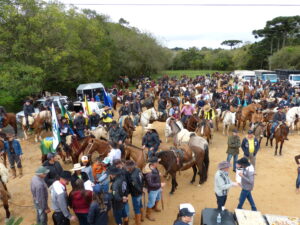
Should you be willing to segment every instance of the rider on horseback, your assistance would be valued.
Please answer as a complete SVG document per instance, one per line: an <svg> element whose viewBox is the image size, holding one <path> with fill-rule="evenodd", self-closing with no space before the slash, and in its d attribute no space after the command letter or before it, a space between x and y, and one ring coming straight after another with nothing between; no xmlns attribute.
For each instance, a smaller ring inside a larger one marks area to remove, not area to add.
<svg viewBox="0 0 300 225"><path fill-rule="evenodd" d="M270 139L272 139L274 135L276 128L279 124L280 123L284 123L286 120L286 116L284 112L282 112L283 107L281 106L278 107L278 112L275 113L273 117L273 123L271 128L271 132Z"/></svg>
<svg viewBox="0 0 300 225"><path fill-rule="evenodd" d="M6 111L4 107L2 106L0 106L0 132L3 127L3 122L6 117Z"/></svg>
<svg viewBox="0 0 300 225"><path fill-rule="evenodd" d="M65 152L68 153L70 153L70 148L66 142L66 137L70 135L74 135L74 133L72 129L69 125L67 120L64 116L63 118L62 116L60 126L59 128L61 140L61 143Z"/></svg>
<svg viewBox="0 0 300 225"><path fill-rule="evenodd" d="M115 142L119 144L119 147L122 153L123 156L124 154L124 148L123 144L128 135L127 134L122 127L119 127L116 121L114 121L111 123L111 127L109 131L109 140L113 142Z"/></svg>
<svg viewBox="0 0 300 225"><path fill-rule="evenodd" d="M161 114L161 118L165 118L167 115L167 110L166 112L167 106L167 102L165 98L161 98L158 103L158 112L162 113Z"/></svg>
<svg viewBox="0 0 300 225"><path fill-rule="evenodd" d="M32 117L32 113L35 113L34 107L31 104L30 100L26 100L25 104L23 105L23 109L26 122L26 125L29 130L29 122L28 118L29 116Z"/></svg>
<svg viewBox="0 0 300 225"><path fill-rule="evenodd" d="M122 106L119 110L119 118L120 118L119 122L120 126L122 126L123 116L129 116L131 113L131 108L129 103L131 102L127 101L126 100L125 105Z"/></svg>
<svg viewBox="0 0 300 225"><path fill-rule="evenodd" d="M214 111L208 103L205 107L204 105L203 111L204 109L204 119L208 121L209 121L210 127L212 130L213 126L213 120L215 117L215 113Z"/></svg>

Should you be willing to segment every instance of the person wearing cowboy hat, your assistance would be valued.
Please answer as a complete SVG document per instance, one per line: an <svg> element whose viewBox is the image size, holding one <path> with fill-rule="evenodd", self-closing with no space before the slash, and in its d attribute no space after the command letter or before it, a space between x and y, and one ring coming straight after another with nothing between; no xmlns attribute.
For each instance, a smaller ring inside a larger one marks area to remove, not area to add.
<svg viewBox="0 0 300 225"><path fill-rule="evenodd" d="M146 134L143 136L142 141L142 147L143 149L147 148L148 150L148 158L152 157L153 154L154 156L158 149L160 144L160 140L157 132L154 128L153 130L152 124L148 124L148 125L145 129L147 130Z"/></svg>
<svg viewBox="0 0 300 225"><path fill-rule="evenodd" d="M181 120L184 125L188 119L192 116L194 112L194 108L190 103L188 100L186 103L185 101L183 108L181 110L180 114L182 115Z"/></svg>
<svg viewBox="0 0 300 225"><path fill-rule="evenodd" d="M75 187L75 183L77 179L80 179L84 181L82 182L87 182L85 181L89 180L88 175L84 172L81 170L86 167L85 166L81 166L81 164L80 163L76 163L71 170L72 171L74 172L71 177L71 185L73 189Z"/></svg>
<svg viewBox="0 0 300 225"><path fill-rule="evenodd" d="M83 118L83 113L81 110L77 115L75 119L74 120L74 128L76 131L76 132L80 138L81 138L85 137L84 132L86 129L86 122L84 116Z"/></svg>
<svg viewBox="0 0 300 225"><path fill-rule="evenodd" d="M254 172L254 167L251 165L246 157L243 157L237 161L237 167L240 168L241 172L238 173L239 177L241 178L240 185L242 189L239 200L239 203L237 207L238 209L242 209L244 203L247 198L251 206L252 211L257 211L251 192L253 190L254 184L254 177L255 173Z"/></svg>
<svg viewBox="0 0 300 225"><path fill-rule="evenodd" d="M275 113L272 120L273 123L271 128L271 132L270 139L274 139L273 138L276 128L279 124L280 123L284 123L286 120L286 116L284 112L283 111L283 107L281 106L278 107L278 112Z"/></svg>
<svg viewBox="0 0 300 225"><path fill-rule="evenodd" d="M112 185L111 183L112 205L114 218L117 225L128 225L129 221L128 215L125 206L128 201L128 196L127 198L128 192L128 187L125 176L123 176L122 170L116 167L112 166L108 171Z"/></svg>
<svg viewBox="0 0 300 225"><path fill-rule="evenodd" d="M77 217L71 214L68 208L68 196L67 192L66 187L69 183L71 179L71 172L69 171L63 171L60 175L60 176L59 180L56 180L49 189L51 198L53 214L52 217L54 224L65 225L70 225L70 221L76 221Z"/></svg>
<svg viewBox="0 0 300 225"><path fill-rule="evenodd" d="M229 169L231 166L231 164L230 163L226 161L222 161L218 166L218 169L215 175L215 179L214 188L217 200L218 210L220 210L220 212L225 205L227 199L227 195L229 190L232 186L237 186L238 184L234 182L231 181L228 173Z"/></svg>
<svg viewBox="0 0 300 225"><path fill-rule="evenodd" d="M178 214L177 219L174 223L173 225L189 225L192 221L192 217L193 217L195 213L194 212L190 212L188 208L184 208L180 209L180 210Z"/></svg>
<svg viewBox="0 0 300 225"><path fill-rule="evenodd" d="M109 106L105 106L104 109L103 113L102 114L102 118L104 119L102 119L105 124L108 125L113 121L113 112L112 112L110 107Z"/></svg>
<svg viewBox="0 0 300 225"><path fill-rule="evenodd" d="M140 116L142 112L142 107L140 99L140 96L137 96L133 103L132 108L132 113L134 117L134 121L133 122L135 127L138 126L139 120L140 120Z"/></svg>
<svg viewBox="0 0 300 225"><path fill-rule="evenodd" d="M36 212L37 216L36 223L42 225L47 225L47 219L48 221L47 214L51 212L50 211L48 204L48 189L47 184L46 184L44 179L49 171L48 169L42 166L40 166L35 172L35 176L32 177L30 188L31 186L31 191Z"/></svg>
<svg viewBox="0 0 300 225"><path fill-rule="evenodd" d="M122 127L120 127L116 121L113 121L109 130L109 140L113 142L118 143L119 147L119 148L121 151L122 155L126 154L125 153L124 149L124 145L123 144L128 135Z"/></svg>
<svg viewBox="0 0 300 225"><path fill-rule="evenodd" d="M98 127L100 122L100 118L99 114L97 114L95 109L93 109L92 114L88 116L88 125L89 129L94 130Z"/></svg>
<svg viewBox="0 0 300 225"><path fill-rule="evenodd" d="M20 179L23 175L22 165L21 160L23 154L22 149L22 148L19 141L14 138L14 135L9 133L8 135L7 133L7 141L4 141L4 147L0 154L1 155L3 155L5 153L7 154L10 165L10 166L12 173L13 179L16 178L16 170L15 165L17 166L19 173L19 175Z"/></svg>
<svg viewBox="0 0 300 225"><path fill-rule="evenodd" d="M66 153L70 153L71 150L67 143L66 138L67 136L71 135L75 136L75 134L74 132L68 123L67 119L65 117L61 117L61 122L59 128L60 135L61 139L61 144L63 145L63 149Z"/></svg>
<svg viewBox="0 0 300 225"><path fill-rule="evenodd" d="M208 121L209 121L210 127L212 130L213 128L213 121L215 117L215 113L213 109L211 107L209 103L203 107L204 113L204 119Z"/></svg>

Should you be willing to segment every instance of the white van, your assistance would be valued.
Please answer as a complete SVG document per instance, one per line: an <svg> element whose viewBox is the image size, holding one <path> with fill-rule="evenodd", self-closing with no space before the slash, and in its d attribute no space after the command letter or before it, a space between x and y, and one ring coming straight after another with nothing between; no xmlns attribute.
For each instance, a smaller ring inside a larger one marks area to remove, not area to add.
<svg viewBox="0 0 300 225"><path fill-rule="evenodd" d="M288 79L290 84L293 86L291 87L300 87L300 74L290 74Z"/></svg>
<svg viewBox="0 0 300 225"><path fill-rule="evenodd" d="M238 79L243 82L247 82L246 81L250 82L251 79L256 80L256 76L254 71L250 71L244 70L245 71L240 71L237 75Z"/></svg>

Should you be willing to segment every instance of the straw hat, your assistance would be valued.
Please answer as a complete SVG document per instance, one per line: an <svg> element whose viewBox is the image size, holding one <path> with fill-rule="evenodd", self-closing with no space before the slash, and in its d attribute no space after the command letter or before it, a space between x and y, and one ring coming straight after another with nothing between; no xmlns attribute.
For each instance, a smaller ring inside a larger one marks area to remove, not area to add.
<svg viewBox="0 0 300 225"><path fill-rule="evenodd" d="M74 167L70 170L75 171L77 171L82 169L86 167L85 166L81 166L80 163L76 163L75 165L74 163Z"/></svg>
<svg viewBox="0 0 300 225"><path fill-rule="evenodd" d="M185 105L191 105L189 101L188 101L183 104Z"/></svg>
<svg viewBox="0 0 300 225"><path fill-rule="evenodd" d="M212 107L208 104L204 106L203 109L205 112L209 111L211 108Z"/></svg>

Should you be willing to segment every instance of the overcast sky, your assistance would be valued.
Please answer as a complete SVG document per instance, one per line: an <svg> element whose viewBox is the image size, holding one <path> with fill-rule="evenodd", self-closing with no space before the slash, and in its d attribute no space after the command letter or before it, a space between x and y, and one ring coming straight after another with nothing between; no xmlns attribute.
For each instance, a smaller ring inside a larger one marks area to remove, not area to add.
<svg viewBox="0 0 300 225"><path fill-rule="evenodd" d="M59 0L66 5L73 4L79 8L89 8L95 10L99 13L104 14L110 17L112 21L117 22L122 17L132 25L143 31L152 33L160 42L163 45L171 48L176 47L181 47L186 48L195 46L199 48L206 46L214 48L225 47L220 45L223 40L234 39L253 42L256 41L252 34L252 30L263 28L267 21L279 16L290 16L299 15L300 9L300 0L215 0ZM248 4L248 6L217 6L217 4ZM249 4L260 5L258 6L249 6ZM154 4L165 4L163 5L152 5Z"/></svg>

